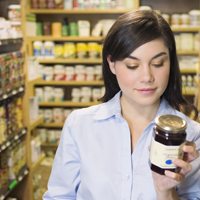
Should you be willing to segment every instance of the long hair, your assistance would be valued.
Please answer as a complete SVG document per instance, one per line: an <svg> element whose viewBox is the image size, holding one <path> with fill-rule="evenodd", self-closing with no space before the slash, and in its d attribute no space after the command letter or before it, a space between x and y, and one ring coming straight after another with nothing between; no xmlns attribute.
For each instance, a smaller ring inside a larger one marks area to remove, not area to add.
<svg viewBox="0 0 200 200"><path fill-rule="evenodd" d="M189 104L182 94L182 89L181 76L176 50L175 40L174 35L169 25L162 16L158 14L154 11L141 11L132 11L124 14L119 17L113 25L109 31L104 41L103 46L103 50L102 54L103 60L103 68L102 70L105 88L105 93L102 98L103 102L110 100L120 89L116 77L110 70L109 65L107 61L107 57L110 56L112 61L122 60L129 56L135 49L142 45L155 39L159 38L163 39L164 42L169 51L170 61L170 72L168 84L163 96L174 109L180 110L185 105L189 106Z"/></svg>

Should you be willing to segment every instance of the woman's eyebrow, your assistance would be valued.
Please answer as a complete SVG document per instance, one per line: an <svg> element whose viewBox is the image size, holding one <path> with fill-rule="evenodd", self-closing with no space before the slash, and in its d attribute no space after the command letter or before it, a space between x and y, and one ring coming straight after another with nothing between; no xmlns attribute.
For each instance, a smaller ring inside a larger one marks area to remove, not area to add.
<svg viewBox="0 0 200 200"><path fill-rule="evenodd" d="M166 55L168 54L165 52L161 52L157 54L150 59L152 60L161 56ZM127 57L135 60L139 60L140 59L134 56L130 55Z"/></svg>

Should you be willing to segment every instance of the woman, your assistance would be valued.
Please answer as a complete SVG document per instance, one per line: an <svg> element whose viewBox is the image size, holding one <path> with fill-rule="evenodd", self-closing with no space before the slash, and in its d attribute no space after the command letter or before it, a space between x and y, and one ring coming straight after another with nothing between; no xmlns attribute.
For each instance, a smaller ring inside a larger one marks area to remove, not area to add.
<svg viewBox="0 0 200 200"><path fill-rule="evenodd" d="M56 154L48 185L48 190L44 195L43 200L57 199L86 200L154 200L196 199L200 198L200 173L199 169L200 165L199 153L200 147L200 125L179 111L188 104L181 94L181 81L179 68L177 58L174 36L167 22L159 15L152 11L137 11L135 12L130 12L119 17L110 30L104 42L103 49L103 74L105 85L105 94L102 99L104 103L87 108L77 110L71 113L64 125L60 142ZM187 140L192 141L183 147L183 151L188 155L186 160L178 159L174 160L174 164L181 169L180 174L165 170L165 175L160 175L151 171L149 164L149 148L153 134L154 121L157 115L172 114L180 116L187 121Z"/></svg>

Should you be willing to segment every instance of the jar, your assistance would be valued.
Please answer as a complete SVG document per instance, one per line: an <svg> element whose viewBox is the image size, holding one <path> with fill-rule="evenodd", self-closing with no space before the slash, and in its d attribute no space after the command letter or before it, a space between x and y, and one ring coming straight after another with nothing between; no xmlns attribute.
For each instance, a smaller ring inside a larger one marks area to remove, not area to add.
<svg viewBox="0 0 200 200"><path fill-rule="evenodd" d="M190 20L190 24L193 26L199 26L200 24L200 10L192 10L189 12Z"/></svg>
<svg viewBox="0 0 200 200"><path fill-rule="evenodd" d="M175 14L177 13L171 15L171 25L174 26L180 25L181 21L181 15L179 14Z"/></svg>
<svg viewBox="0 0 200 200"><path fill-rule="evenodd" d="M150 151L150 162L151 170L160 174L164 175L165 170L169 170L178 173L180 169L174 165L173 160L178 159L176 158L182 159L183 155L182 146L185 141L186 137L186 121L178 116L174 115L163 115L159 116L155 119L154 136L152 140Z"/></svg>
<svg viewBox="0 0 200 200"><path fill-rule="evenodd" d="M60 37L62 33L62 24L59 22L53 22L52 25L52 36L55 37Z"/></svg>
<svg viewBox="0 0 200 200"><path fill-rule="evenodd" d="M21 21L21 6L17 4L12 4L8 6L8 19L11 21Z"/></svg>
<svg viewBox="0 0 200 200"><path fill-rule="evenodd" d="M35 41L33 44L33 53L35 57L41 57L43 54L43 42L39 41Z"/></svg>
<svg viewBox="0 0 200 200"><path fill-rule="evenodd" d="M53 58L55 56L54 53L54 46L55 46L54 42L50 41L45 41L44 44L44 54L45 58Z"/></svg>

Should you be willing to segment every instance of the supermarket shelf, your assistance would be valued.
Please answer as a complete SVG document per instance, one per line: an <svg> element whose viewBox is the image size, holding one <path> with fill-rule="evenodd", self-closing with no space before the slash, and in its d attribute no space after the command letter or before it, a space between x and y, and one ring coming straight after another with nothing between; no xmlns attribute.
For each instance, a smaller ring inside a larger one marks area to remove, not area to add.
<svg viewBox="0 0 200 200"><path fill-rule="evenodd" d="M66 86L81 86L85 85L94 86L103 86L103 81L64 81L66 80L62 81L48 81L40 79L37 80L39 81L35 81L34 83L35 87L36 85L39 86L37 85L41 86L46 85L53 86L57 86L61 85Z"/></svg>
<svg viewBox="0 0 200 200"><path fill-rule="evenodd" d="M15 188L16 186L20 184L20 182L22 182L26 176L27 176L29 171L28 170L26 166L24 166L21 170L16 179L12 180L9 185L7 191L3 192L3 194L0 194L0 200L5 200L9 195Z"/></svg>
<svg viewBox="0 0 200 200"><path fill-rule="evenodd" d="M56 149L58 145L59 144L44 143L46 144L42 144L41 147L42 148L49 148Z"/></svg>
<svg viewBox="0 0 200 200"><path fill-rule="evenodd" d="M21 46L23 41L22 38L17 38L13 39L11 38L9 39L4 39L0 40L0 50L1 54L3 53L12 52L18 50Z"/></svg>
<svg viewBox="0 0 200 200"><path fill-rule="evenodd" d="M93 41L97 41L101 42L103 39L103 37L99 36L101 37L88 36L90 37L74 36L59 37L47 36L36 36L34 37L28 37L28 40L33 42L34 41L86 41L90 42Z"/></svg>
<svg viewBox="0 0 200 200"><path fill-rule="evenodd" d="M177 54L180 55L193 55L198 56L199 55L199 51L192 50L191 52L191 50L187 50L181 51L178 50Z"/></svg>
<svg viewBox="0 0 200 200"><path fill-rule="evenodd" d="M44 58L42 59L37 59L38 62L42 64L59 64L57 63L66 64L72 64L76 63L87 64L100 64L102 63L102 59L98 58L100 59L90 59L92 58L83 59L73 58L75 59L67 58Z"/></svg>
<svg viewBox="0 0 200 200"><path fill-rule="evenodd" d="M192 68L194 69L192 69L187 68L183 69L179 69L181 70L181 73L187 73L185 74L190 73L197 73L197 69Z"/></svg>
<svg viewBox="0 0 200 200"><path fill-rule="evenodd" d="M193 90L189 88L184 88L182 89L183 95L187 96L191 96L195 95L195 91L196 93L195 89Z"/></svg>
<svg viewBox="0 0 200 200"><path fill-rule="evenodd" d="M43 102L39 103L39 106L42 107L86 107L98 104L98 102L74 102L68 101L65 101L61 102Z"/></svg>
<svg viewBox="0 0 200 200"><path fill-rule="evenodd" d="M43 123L38 127L49 128L62 128L64 123L65 122L60 122L62 123Z"/></svg>
<svg viewBox="0 0 200 200"><path fill-rule="evenodd" d="M36 14L120 14L130 11L130 9L102 9L98 8L100 9L95 8L89 9L81 9L75 8L77 9L69 9L71 10L65 9L30 9L28 12Z"/></svg>
<svg viewBox="0 0 200 200"><path fill-rule="evenodd" d="M174 32L196 32L200 31L200 26L172 26L173 33Z"/></svg>
<svg viewBox="0 0 200 200"><path fill-rule="evenodd" d="M30 130L31 131L38 126L43 123L43 117L41 116L39 116L38 119L37 119L34 121L32 121L29 128Z"/></svg>
<svg viewBox="0 0 200 200"><path fill-rule="evenodd" d="M36 85L34 84L42 80L41 77L40 77L30 80L27 81L29 86L30 84L31 86L34 85Z"/></svg>
<svg viewBox="0 0 200 200"><path fill-rule="evenodd" d="M1 144L0 145L0 153L5 150L9 147L15 142L17 141L27 133L27 130L24 128L23 128L19 131L20 132L9 139L5 141Z"/></svg>
<svg viewBox="0 0 200 200"><path fill-rule="evenodd" d="M45 155L43 154L38 160L37 162L32 165L31 170L32 172L36 171L44 159L45 159Z"/></svg>
<svg viewBox="0 0 200 200"><path fill-rule="evenodd" d="M24 92L24 86L22 86L16 89L14 89L10 92L6 94L4 94L1 96L0 97L0 104L4 102L6 100L10 98L12 98Z"/></svg>

